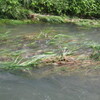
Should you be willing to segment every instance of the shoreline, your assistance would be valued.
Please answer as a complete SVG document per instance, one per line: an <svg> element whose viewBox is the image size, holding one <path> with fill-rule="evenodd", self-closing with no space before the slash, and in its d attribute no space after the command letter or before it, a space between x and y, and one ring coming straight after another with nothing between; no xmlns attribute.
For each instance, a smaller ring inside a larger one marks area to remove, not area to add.
<svg viewBox="0 0 100 100"><path fill-rule="evenodd" d="M58 16L46 15L34 14L35 17L33 18L20 20L8 19L0 19L0 25L7 24L15 25L24 24L35 24L46 23L55 24L59 24L66 23L64 24L68 23L77 24L75 25L90 27L100 27L100 19L86 19L76 18L78 17L74 18L72 18L65 16L67 17L62 16Z"/></svg>

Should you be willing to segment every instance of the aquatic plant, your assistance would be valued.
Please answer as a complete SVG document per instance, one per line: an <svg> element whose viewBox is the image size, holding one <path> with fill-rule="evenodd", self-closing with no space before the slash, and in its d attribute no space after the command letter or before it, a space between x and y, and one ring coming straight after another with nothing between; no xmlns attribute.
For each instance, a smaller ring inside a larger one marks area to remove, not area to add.
<svg viewBox="0 0 100 100"><path fill-rule="evenodd" d="M92 52L90 56L90 58L92 58L96 60L100 60L100 44L92 42L93 43L88 46L92 49Z"/></svg>
<svg viewBox="0 0 100 100"><path fill-rule="evenodd" d="M9 35L9 31L8 31L4 33L0 33L0 42L5 41L7 40Z"/></svg>
<svg viewBox="0 0 100 100"><path fill-rule="evenodd" d="M78 36L80 37L68 35L62 33L60 34L56 32L54 32L56 31L51 29L53 28L49 28L45 29L38 34L36 33L32 34L34 33L23 35L19 35L10 39L10 43L11 49L9 47L9 49L7 48L8 51L4 51L3 49L0 49L0 56L1 62L3 58L3 60L4 64L6 62L8 70L9 69L31 68L35 68L43 64L45 65L45 63L48 64L62 65L65 64L71 65L75 64L77 59L80 60L82 56L80 56L80 50L86 50L86 48L90 49L90 48L94 51L92 52L91 53L91 58L98 59L99 61L100 57L100 45L98 44L88 43L88 41L85 42L83 36L83 35ZM10 35L7 33L1 36L2 38L7 37ZM84 59L82 57L82 60L88 60L86 59L87 55L87 54L85 55L83 51L84 57ZM81 63L80 61L76 64L80 64ZM16 41L14 43L13 39L14 41L16 37ZM41 43L43 43L42 47L41 45ZM43 45L47 46L45 47L45 49ZM79 55L77 56L79 57L75 57L75 56ZM31 47L32 51L30 49ZM41 47L39 47L40 45ZM87 61L86 63L88 63ZM34 49L36 50L33 50ZM49 63L46 63L47 62Z"/></svg>

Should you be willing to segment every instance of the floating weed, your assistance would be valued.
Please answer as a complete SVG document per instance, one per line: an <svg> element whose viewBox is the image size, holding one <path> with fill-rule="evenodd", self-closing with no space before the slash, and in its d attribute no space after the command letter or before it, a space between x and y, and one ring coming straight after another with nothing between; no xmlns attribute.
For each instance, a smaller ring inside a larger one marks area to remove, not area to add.
<svg viewBox="0 0 100 100"><path fill-rule="evenodd" d="M10 31L8 31L6 32L1 34L0 32L0 41L6 41L8 38Z"/></svg>
<svg viewBox="0 0 100 100"><path fill-rule="evenodd" d="M53 64L54 64L62 66L63 65L68 65L72 66L76 64L78 66L79 66L83 63L80 63L81 56L79 59L78 57L74 58L75 52L76 51L80 50L78 49L82 49L86 46L87 47L89 47L94 50L93 51L91 56L92 56L96 59L100 59L100 46L96 44L91 44L90 46L89 42L87 45L87 42L83 41L83 37L80 39L79 39L74 36L66 35L62 34L58 34L51 31L51 28L49 31L48 29L41 32L39 33L41 34L30 35L29 37L27 34L26 39L21 38L24 36L18 37L19 38L24 40L22 42L18 41L19 44L15 47L17 48L14 52L10 50L10 54L9 52L7 52L8 54L7 55L12 58L11 61L8 62L7 68L10 69L24 68L28 68L30 67L34 68L41 64L45 64L46 59L48 63ZM28 51L29 47L33 46L32 49L38 44L40 44L37 46L39 46L43 43L45 42L46 47L47 46L46 50L40 50L39 53L36 47L36 49L37 51L32 52ZM32 56L26 57L28 52ZM49 50L50 45L54 46L53 50L51 47ZM62 68L61 70L64 71L66 70ZM78 61L76 63L76 60L80 60ZM19 47L19 51L18 49L17 47ZM39 43L36 42L40 41L39 42ZM71 55L72 57L72 58L70 57ZM82 60L84 60L83 57ZM88 63L87 61L86 64ZM25 52L25 56L24 54ZM86 58L85 60L87 60ZM70 58L72 59L69 59Z"/></svg>
<svg viewBox="0 0 100 100"><path fill-rule="evenodd" d="M91 45L90 43L90 47L92 50L92 54L91 52L90 58L92 58L96 60L100 60L100 44L96 43L92 43Z"/></svg>

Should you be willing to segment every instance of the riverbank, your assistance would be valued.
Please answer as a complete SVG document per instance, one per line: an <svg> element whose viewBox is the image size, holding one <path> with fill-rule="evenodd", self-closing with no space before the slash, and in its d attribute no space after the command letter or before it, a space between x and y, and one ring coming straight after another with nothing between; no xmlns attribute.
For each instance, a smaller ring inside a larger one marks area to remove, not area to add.
<svg viewBox="0 0 100 100"><path fill-rule="evenodd" d="M29 24L38 23L36 24L43 23L48 23L55 24L68 23L77 24L75 25L90 27L100 27L100 20L98 19L83 19L79 18L75 17L77 18L72 17L74 18L59 16L45 15L37 14L32 14L35 16L33 18L21 20L6 19L0 19L0 25L3 24L10 24L14 25L21 24Z"/></svg>

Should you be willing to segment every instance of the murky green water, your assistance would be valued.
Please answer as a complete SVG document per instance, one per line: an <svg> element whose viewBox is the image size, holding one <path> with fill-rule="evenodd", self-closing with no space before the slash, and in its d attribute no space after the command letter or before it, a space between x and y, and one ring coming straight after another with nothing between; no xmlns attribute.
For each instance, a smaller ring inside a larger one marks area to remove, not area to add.
<svg viewBox="0 0 100 100"><path fill-rule="evenodd" d="M0 72L0 100L100 100L100 77L99 75L85 76L77 75L65 76L53 75L47 76L40 78L33 74L33 76L27 77L16 74L12 74L8 72ZM48 44L48 41L53 37L49 37L45 34L40 38L39 39L40 34L44 32L45 33L57 35L58 34L72 35L76 38L73 39L79 38L78 39L80 43L80 40L88 42L89 41L100 43L100 28L89 28L79 27L75 25L71 24L54 25L42 24L35 24L31 25L17 25L19 26L6 25L0 26L0 62L11 61L16 62L16 57L20 56L26 59L23 60L29 59L32 56L39 54L43 54L45 52L51 52L52 50L55 52L56 47L53 45ZM4 65L0 65L1 68ZM18 59L17 63L20 62Z"/></svg>

